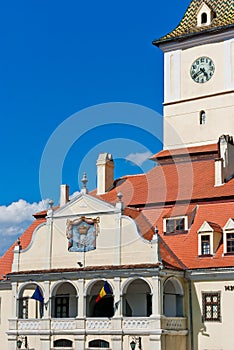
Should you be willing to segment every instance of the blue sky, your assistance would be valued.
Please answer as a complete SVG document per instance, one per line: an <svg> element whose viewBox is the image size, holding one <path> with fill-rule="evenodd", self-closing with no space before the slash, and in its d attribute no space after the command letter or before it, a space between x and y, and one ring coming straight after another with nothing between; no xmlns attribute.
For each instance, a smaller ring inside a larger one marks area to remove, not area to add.
<svg viewBox="0 0 234 350"><path fill-rule="evenodd" d="M1 158L2 170L0 174L0 234L3 238L0 253L21 233L29 219L30 207L32 212L43 207L42 201L52 196L56 204L58 200L59 188L42 195L39 181L41 160L51 136L70 117L91 106L115 102L138 104L152 109L161 115L163 96L163 56L160 50L152 45L152 41L170 31L178 24L191 0L168 0L164 2L150 0L146 2L136 1L93 1L29 0L19 1L13 0L1 3L0 16L1 49L0 64L0 72ZM67 150L61 171L62 182L70 185L72 193L79 189L80 177L83 170L87 171L90 189L94 188L96 179L93 169L90 164L94 163L99 151L111 152L116 160L116 177L137 172L146 171L153 165L143 161L141 155L147 156L158 151L161 144L142 129L122 124L116 124L116 119L112 119L110 114L110 123L93 129L87 127L87 133L83 132L81 140L77 139ZM55 162L60 155L55 152L53 156ZM48 177L52 181L53 174L48 172ZM152 124L152 130L158 123ZM86 117L83 114L83 124Z"/></svg>

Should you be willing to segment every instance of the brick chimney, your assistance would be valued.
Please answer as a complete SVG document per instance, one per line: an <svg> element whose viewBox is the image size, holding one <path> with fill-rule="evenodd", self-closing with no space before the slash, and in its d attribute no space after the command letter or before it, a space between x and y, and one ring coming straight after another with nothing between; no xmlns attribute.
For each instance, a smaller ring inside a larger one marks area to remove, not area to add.
<svg viewBox="0 0 234 350"><path fill-rule="evenodd" d="M106 193L109 188L113 185L114 177L114 162L111 154L105 153L100 153L96 163L97 167L97 193L98 195Z"/></svg>

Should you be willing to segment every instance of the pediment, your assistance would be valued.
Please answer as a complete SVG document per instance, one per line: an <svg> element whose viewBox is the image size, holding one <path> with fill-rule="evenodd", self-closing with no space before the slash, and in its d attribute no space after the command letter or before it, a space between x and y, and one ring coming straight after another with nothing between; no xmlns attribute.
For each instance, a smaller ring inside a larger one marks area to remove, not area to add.
<svg viewBox="0 0 234 350"><path fill-rule="evenodd" d="M234 220L231 218L229 218L223 229L224 230L234 230Z"/></svg>
<svg viewBox="0 0 234 350"><path fill-rule="evenodd" d="M204 12L207 12L212 11L210 7L203 1L200 6L197 12L198 15Z"/></svg>
<svg viewBox="0 0 234 350"><path fill-rule="evenodd" d="M207 221L205 221L201 226L199 230L198 229L198 233L208 232L212 232L214 231L212 227L211 227Z"/></svg>
<svg viewBox="0 0 234 350"><path fill-rule="evenodd" d="M71 216L89 215L105 213L111 213L118 212L118 209L114 206L109 203L87 194L81 193L78 194L78 195L65 205L54 212L54 218L58 217Z"/></svg>
<svg viewBox="0 0 234 350"><path fill-rule="evenodd" d="M212 20L212 15L213 13L211 8L204 2L203 1L199 8L197 14L197 24L199 27L202 26L210 25ZM204 16L206 17L203 17Z"/></svg>

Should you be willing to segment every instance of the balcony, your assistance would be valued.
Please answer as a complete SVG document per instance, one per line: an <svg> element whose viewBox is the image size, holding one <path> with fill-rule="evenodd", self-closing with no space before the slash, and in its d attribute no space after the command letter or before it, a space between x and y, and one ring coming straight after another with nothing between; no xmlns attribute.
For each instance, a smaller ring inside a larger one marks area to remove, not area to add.
<svg viewBox="0 0 234 350"><path fill-rule="evenodd" d="M153 330L158 329L169 331L185 331L187 328L187 318L175 317L174 318L168 317L155 318L151 317L114 317L112 318L84 318L80 319L76 318L72 318L26 319L9 320L9 330L13 335L16 331L20 334L33 334L54 332L52 333L57 334L81 333L85 332L89 334L94 334L98 333L107 334L119 333L130 334L135 334L149 333Z"/></svg>
<svg viewBox="0 0 234 350"><path fill-rule="evenodd" d="M181 317L162 317L161 320L161 327L163 330L174 331L183 331L187 329L187 318Z"/></svg>

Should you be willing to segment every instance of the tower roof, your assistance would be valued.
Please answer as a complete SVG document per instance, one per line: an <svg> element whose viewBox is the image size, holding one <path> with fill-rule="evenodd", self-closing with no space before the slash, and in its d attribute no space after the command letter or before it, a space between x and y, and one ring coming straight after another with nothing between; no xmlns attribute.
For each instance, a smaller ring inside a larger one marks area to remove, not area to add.
<svg viewBox="0 0 234 350"><path fill-rule="evenodd" d="M158 45L162 42L184 37L190 35L198 34L232 26L234 26L234 0L192 0L180 23L176 28L166 35L152 42L154 45ZM203 4L206 4L211 10L213 14L213 19L209 25L201 26L197 26L197 15L200 9Z"/></svg>

